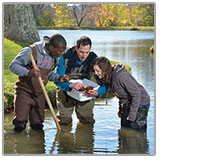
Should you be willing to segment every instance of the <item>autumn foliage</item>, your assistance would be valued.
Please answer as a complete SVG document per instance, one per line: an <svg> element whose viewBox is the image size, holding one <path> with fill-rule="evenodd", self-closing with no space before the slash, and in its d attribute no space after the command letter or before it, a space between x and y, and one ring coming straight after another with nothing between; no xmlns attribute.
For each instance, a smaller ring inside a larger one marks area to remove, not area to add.
<svg viewBox="0 0 200 163"><path fill-rule="evenodd" d="M97 27L120 26L132 26L130 27L139 26L154 26L154 4L86 4L52 4L51 7L51 12L49 8L48 7L49 12L49 16L52 20L55 27L78 27L82 26L82 27L86 26L91 27ZM45 20L47 20L47 14L43 14L41 13L38 18L43 21L42 16L42 15L46 15ZM42 25L40 22L40 26L45 26L47 25ZM44 11L44 13L48 13L46 12Z"/></svg>

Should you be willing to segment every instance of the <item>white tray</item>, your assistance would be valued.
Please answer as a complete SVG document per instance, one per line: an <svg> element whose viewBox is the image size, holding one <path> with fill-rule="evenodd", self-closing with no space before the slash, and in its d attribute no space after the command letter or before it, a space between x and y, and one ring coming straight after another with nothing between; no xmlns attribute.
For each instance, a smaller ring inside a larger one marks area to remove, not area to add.
<svg viewBox="0 0 200 163"><path fill-rule="evenodd" d="M91 97L83 96L83 92L81 91L77 91L74 89L72 89L72 91L66 93L69 95L69 96L77 100L82 102L83 101L87 101L92 99L95 97ZM85 87L90 86L94 87L94 90L97 90L100 86L96 83L93 82L93 81L83 78L85 79L76 79L75 81L75 79L68 81L74 83L75 83L79 82L83 84Z"/></svg>

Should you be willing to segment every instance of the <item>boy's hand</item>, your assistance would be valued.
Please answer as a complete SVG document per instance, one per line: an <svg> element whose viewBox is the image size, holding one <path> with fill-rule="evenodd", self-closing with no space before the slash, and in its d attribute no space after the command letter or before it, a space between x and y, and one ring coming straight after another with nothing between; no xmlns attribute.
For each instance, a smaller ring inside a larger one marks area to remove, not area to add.
<svg viewBox="0 0 200 163"><path fill-rule="evenodd" d="M59 77L59 82L68 82L70 80L69 76L65 74L65 75Z"/></svg>
<svg viewBox="0 0 200 163"><path fill-rule="evenodd" d="M37 78L41 76L40 70L38 69L31 69L28 74L28 76L33 77L37 77Z"/></svg>

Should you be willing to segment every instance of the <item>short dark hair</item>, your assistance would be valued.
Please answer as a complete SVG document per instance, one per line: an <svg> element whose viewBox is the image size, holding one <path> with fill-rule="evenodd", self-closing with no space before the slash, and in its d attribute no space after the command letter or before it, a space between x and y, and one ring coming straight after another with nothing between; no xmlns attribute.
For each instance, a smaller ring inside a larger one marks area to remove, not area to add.
<svg viewBox="0 0 200 163"><path fill-rule="evenodd" d="M90 45L90 49L92 45L92 43L89 37L83 36L81 37L77 40L77 48L80 48L80 44L81 45L85 46Z"/></svg>
<svg viewBox="0 0 200 163"><path fill-rule="evenodd" d="M65 39L62 35L58 34L55 34L51 36L49 40L49 45L54 47L57 48L64 46L67 46L67 43Z"/></svg>

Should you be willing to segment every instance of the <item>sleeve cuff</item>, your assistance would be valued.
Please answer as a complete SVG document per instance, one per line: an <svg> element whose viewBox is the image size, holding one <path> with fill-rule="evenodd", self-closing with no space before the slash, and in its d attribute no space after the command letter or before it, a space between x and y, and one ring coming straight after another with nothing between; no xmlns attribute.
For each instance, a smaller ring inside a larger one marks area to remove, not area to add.
<svg viewBox="0 0 200 163"><path fill-rule="evenodd" d="M59 79L60 77L57 73L55 77L55 82L59 82Z"/></svg>
<svg viewBox="0 0 200 163"><path fill-rule="evenodd" d="M25 76L28 76L28 74L30 70L26 69L25 72Z"/></svg>

